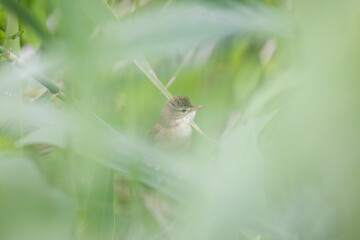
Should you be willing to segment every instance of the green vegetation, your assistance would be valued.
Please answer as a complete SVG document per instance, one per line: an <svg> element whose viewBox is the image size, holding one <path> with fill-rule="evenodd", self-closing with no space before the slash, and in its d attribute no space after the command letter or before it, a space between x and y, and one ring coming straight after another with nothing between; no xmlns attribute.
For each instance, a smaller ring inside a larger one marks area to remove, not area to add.
<svg viewBox="0 0 360 240"><path fill-rule="evenodd" d="M151 240L169 239L190 240L248 239L275 240L326 240L359 239L360 167L360 93L360 0L308 0L207 1L172 0L0 0L0 239L61 240L67 239L100 240L112 239ZM188 154L162 152L147 141L149 131L160 115L160 110L167 100L176 95L187 95L194 104L206 104L206 108L199 110L195 119L192 144Z"/></svg>

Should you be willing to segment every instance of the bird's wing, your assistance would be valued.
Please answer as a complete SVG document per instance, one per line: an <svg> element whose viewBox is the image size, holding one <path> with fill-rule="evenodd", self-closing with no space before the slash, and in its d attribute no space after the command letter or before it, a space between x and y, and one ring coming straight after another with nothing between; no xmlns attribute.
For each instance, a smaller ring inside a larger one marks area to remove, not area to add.
<svg viewBox="0 0 360 240"><path fill-rule="evenodd" d="M157 143L159 140L159 136L161 136L161 129L158 123L156 123L152 128L149 134L149 138L150 142Z"/></svg>

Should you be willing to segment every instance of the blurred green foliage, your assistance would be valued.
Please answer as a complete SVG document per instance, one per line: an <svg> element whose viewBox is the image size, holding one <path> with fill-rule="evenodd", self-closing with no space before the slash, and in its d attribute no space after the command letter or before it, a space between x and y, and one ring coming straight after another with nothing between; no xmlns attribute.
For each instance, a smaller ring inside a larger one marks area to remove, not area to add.
<svg viewBox="0 0 360 240"><path fill-rule="evenodd" d="M360 195L358 184L360 128L358 123L359 113L360 2L356 0L335 1L285 0L231 1L129 0L0 0L0 239L178 239L182 240L255 239L268 240L317 239L359 239L358 219ZM153 148L147 141L148 132L159 117L162 106L170 95L188 95L194 103L208 106L197 113L196 122L207 137L194 130L191 150L186 154L163 152Z"/></svg>

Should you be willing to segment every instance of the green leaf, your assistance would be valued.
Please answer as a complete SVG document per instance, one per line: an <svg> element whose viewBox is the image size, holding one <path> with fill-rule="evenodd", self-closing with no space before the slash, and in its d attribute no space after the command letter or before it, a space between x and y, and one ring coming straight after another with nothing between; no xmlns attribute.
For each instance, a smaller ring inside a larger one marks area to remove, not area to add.
<svg viewBox="0 0 360 240"><path fill-rule="evenodd" d="M172 95L168 90L163 84L157 76L155 72L150 65L146 59L143 55L139 55L134 61L134 62L136 65L148 78L160 91L168 100L172 98Z"/></svg>
<svg viewBox="0 0 360 240"><path fill-rule="evenodd" d="M9 12L8 15L7 21L6 36L9 36L7 40L4 41L4 48L13 52L16 54L19 54L20 50L20 40L18 39L13 40L12 36L17 34L18 32L19 34L19 25L17 17L13 14Z"/></svg>
<svg viewBox="0 0 360 240"><path fill-rule="evenodd" d="M0 41L7 39L8 39L8 37L5 32L0 29Z"/></svg>
<svg viewBox="0 0 360 240"><path fill-rule="evenodd" d="M15 39L19 37L23 34L24 30L20 30L20 31L16 33L11 36L10 35L10 39L14 40Z"/></svg>
<svg viewBox="0 0 360 240"><path fill-rule="evenodd" d="M6 54L2 56L10 55L8 51L12 51L18 54L20 51L20 38L12 39L12 36L19 34L19 25L18 21L17 16L8 11L7 18L7 25L5 34L7 38L4 42L4 47L0 46L0 52ZM6 96L7 98L11 98L12 101L16 101L19 104L22 100L22 93L21 82L13 78L13 81L5 86L4 85L3 91L7 93ZM23 130L21 121L19 121L10 128L8 128L7 134L11 135L15 138L21 138ZM9 121L6 119L5 117L5 121ZM7 123L10 125L10 122Z"/></svg>
<svg viewBox="0 0 360 240"><path fill-rule="evenodd" d="M36 19L27 9L20 5L17 1L11 0L0 0L1 3L19 17L22 21L23 22L28 25L31 26L38 35L44 38L49 38L50 34L45 26Z"/></svg>
<svg viewBox="0 0 360 240"><path fill-rule="evenodd" d="M81 220L81 225L85 225L82 234L82 239L96 240L101 239L114 239L115 225L114 198L114 170L95 162L91 176L91 183L88 187L88 192L85 197L87 201L81 204L84 211L85 215ZM80 170L82 169L78 168L76 169Z"/></svg>
<svg viewBox="0 0 360 240"><path fill-rule="evenodd" d="M139 171L139 181L160 191L175 199L182 200L182 192L190 190L184 188L185 184L177 181L175 176L171 176L171 171L164 170L160 172L156 169L155 165L162 165L165 170L167 165L161 161L165 158L167 163L169 156L164 156L139 144L133 144L116 133L106 131L93 125L87 125L86 121L82 121L71 119L72 127L51 126L35 130L26 135L17 142L17 146L24 146L34 144L48 144L66 149L68 141L70 140L75 153L92 160L126 175L131 176L130 168L135 158L140 164ZM89 131L83 131L86 129L92 129L91 136ZM179 160L172 160L175 162ZM93 146L97 146L95 149ZM149 150L151 153L149 156Z"/></svg>
<svg viewBox="0 0 360 240"><path fill-rule="evenodd" d="M0 41L3 40L14 40L19 37L23 34L24 30L20 30L20 31L16 33L11 36L10 36L4 32L0 29Z"/></svg>
<svg viewBox="0 0 360 240"><path fill-rule="evenodd" d="M219 159L214 165L213 174L209 173L209 178L206 183L207 189L198 189L200 194L199 200L193 199L205 203L191 212L191 217L196 218L198 223L196 227L189 226L190 230L180 239L189 239L194 231L198 231L201 237L199 239L219 239L234 239L241 231L248 232L255 232L258 236L262 231L272 229L261 221L268 217L264 201L263 182L263 159L261 151L258 145L258 136L279 111L275 111L252 121L245 125L239 126L220 145ZM202 234L201 229L207 229ZM254 229L247 226L256 226ZM209 214L203 215L204 211Z"/></svg>
<svg viewBox="0 0 360 240"><path fill-rule="evenodd" d="M0 207L1 211L0 218L0 239L18 239L41 240L52 239L56 240L71 239L73 234L72 232L76 209L76 204L67 196L63 193L49 186L34 164L28 159L24 159L12 156L6 156L2 155L0 158Z"/></svg>

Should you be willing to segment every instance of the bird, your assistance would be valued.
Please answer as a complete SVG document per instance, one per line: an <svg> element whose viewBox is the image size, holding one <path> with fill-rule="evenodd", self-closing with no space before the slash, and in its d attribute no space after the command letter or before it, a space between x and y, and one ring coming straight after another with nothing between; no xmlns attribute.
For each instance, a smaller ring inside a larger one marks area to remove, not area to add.
<svg viewBox="0 0 360 240"><path fill-rule="evenodd" d="M161 146L168 149L180 149L185 150L189 148L191 141L192 129L191 125L191 121L195 118L196 112L199 109L205 107L205 105L193 105L190 100L188 96L176 96L166 102L161 111L161 117L155 124L150 131L149 138L152 143L157 146Z"/></svg>

